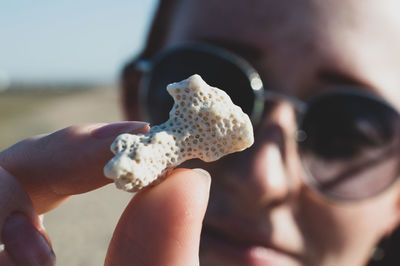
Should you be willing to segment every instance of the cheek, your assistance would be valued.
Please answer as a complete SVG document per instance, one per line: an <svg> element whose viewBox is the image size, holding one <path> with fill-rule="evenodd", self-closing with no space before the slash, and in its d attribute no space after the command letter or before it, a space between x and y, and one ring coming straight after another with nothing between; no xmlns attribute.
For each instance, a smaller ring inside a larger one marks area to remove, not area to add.
<svg viewBox="0 0 400 266"><path fill-rule="evenodd" d="M340 265L359 265L354 263L360 263L368 259L370 253L375 245L386 230L390 220L393 216L392 201L388 197L384 196L381 198L375 198L371 200L359 203L334 204L330 204L320 199L313 197L304 199L304 207L301 211L301 226L309 246L313 248L315 255L325 261L341 261Z"/></svg>

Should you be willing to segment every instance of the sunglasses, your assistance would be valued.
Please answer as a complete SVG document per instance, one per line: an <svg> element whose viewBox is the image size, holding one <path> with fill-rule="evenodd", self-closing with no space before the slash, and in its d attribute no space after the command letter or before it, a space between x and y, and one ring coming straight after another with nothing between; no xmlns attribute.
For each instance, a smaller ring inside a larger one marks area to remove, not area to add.
<svg viewBox="0 0 400 266"><path fill-rule="evenodd" d="M249 63L239 56L221 48L205 44L192 43L168 49L159 53L153 59L137 61L136 68L144 73L140 86L141 112L146 120L153 124L160 124L168 120L173 101L165 89L168 84L182 80L194 74L198 74L210 85L222 89L231 97L232 101L248 114L255 128L260 122L264 114L271 104L281 100L287 100L293 105L298 115L298 124L297 139L299 153L306 173L304 182L313 189L331 199L347 201L369 198L382 192L393 184L400 175L400 162L399 158L400 144L400 115L398 111L382 99L356 87L339 87L317 95L306 101L264 87L259 74Z"/></svg>

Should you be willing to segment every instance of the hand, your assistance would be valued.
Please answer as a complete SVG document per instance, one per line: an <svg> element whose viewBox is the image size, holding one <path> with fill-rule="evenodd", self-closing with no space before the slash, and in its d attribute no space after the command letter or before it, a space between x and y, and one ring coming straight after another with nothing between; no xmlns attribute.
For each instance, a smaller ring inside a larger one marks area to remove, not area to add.
<svg viewBox="0 0 400 266"><path fill-rule="evenodd" d="M116 136L122 133L144 133L149 130L149 126L132 122L125 122L103 126L96 124L69 127L49 135L29 138L0 153L0 218L1 240L5 246L5 251L0 253L0 265L54 265L55 257L46 233L41 225L39 215L51 210L73 195L87 192L113 182L103 176L103 167L112 156L108 148ZM174 170L160 185L136 194L123 213L117 226L110 244L106 259L106 265L198 265L198 252L201 226L207 204L210 180L209 176L187 169Z"/></svg>

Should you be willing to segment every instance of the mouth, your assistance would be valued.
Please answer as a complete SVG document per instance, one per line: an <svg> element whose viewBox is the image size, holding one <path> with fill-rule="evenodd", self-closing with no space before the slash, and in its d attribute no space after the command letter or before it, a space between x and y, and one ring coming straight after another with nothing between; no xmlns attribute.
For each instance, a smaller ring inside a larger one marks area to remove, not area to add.
<svg viewBox="0 0 400 266"><path fill-rule="evenodd" d="M268 266L299 266L301 265L299 256L293 253L284 250L266 242L267 241L260 241L259 237L253 237L248 235L242 236L240 235L241 231L228 231L218 229L208 225L204 225L201 238L200 249L200 260L203 254L208 257L214 258L219 264L228 265Z"/></svg>

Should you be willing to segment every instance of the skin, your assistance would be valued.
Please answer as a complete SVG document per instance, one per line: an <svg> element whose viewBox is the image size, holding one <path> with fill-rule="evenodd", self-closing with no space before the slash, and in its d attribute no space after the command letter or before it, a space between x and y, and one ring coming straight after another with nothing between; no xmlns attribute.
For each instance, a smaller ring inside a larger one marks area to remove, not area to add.
<svg viewBox="0 0 400 266"><path fill-rule="evenodd" d="M88 192L113 182L103 176L102 170L107 161L112 157L109 147L114 139L121 133L135 134L148 132L148 126L133 130L132 126L138 125L134 122L107 125L97 124L76 125L58 131L52 134L33 137L22 141L0 153L0 226L1 230L0 241L5 246L5 250L0 250L0 265L8 266L55 265L55 255L51 247L51 243L40 221L38 216L55 208L74 195ZM201 226L208 200L210 184L210 177L193 170L179 169L172 172L161 185L137 193L125 209L116 227L106 255L105 265L198 265L198 254ZM97 134L96 129L102 126L107 126L107 133ZM80 230L72 225L71 230Z"/></svg>
<svg viewBox="0 0 400 266"><path fill-rule="evenodd" d="M263 120L256 132L256 141L254 146L248 150L212 165L204 166L213 177L210 201L205 220L205 228L222 233L221 242L227 246L244 246L251 255L246 258L224 255L222 249L205 240L201 246L200 259L202 265L276 265L259 259L257 254L272 253L277 254L279 265L331 266L336 265L364 265L380 238L389 234L399 224L400 208L400 190L398 182L388 190L372 198L358 202L344 203L332 202L308 188L304 183L304 176L293 135L296 128L293 108L285 102L278 102ZM329 1L306 0L300 1L229 1L229 6L225 1L209 0L184 0L176 10L163 48L189 41L207 42L225 47L243 56L256 68L267 86L303 99L324 91L331 85L363 85L368 91L378 95L400 110L400 76L398 72L400 65L400 19L395 12L400 6L396 0L374 1L364 1L362 5L357 0ZM208 237L205 231L203 239Z"/></svg>
<svg viewBox="0 0 400 266"><path fill-rule="evenodd" d="M363 201L348 203L332 202L305 186L295 143L292 137L295 128L293 108L285 102L277 102L256 130L256 143L251 149L207 166L213 177L213 181L200 252L201 265L292 265L322 266L337 265L352 266L365 264L374 245L383 236L390 233L398 225L400 218L400 188L398 183L379 195ZM372 1L341 0L312 1L232 0L228 3L216 0L182 0L176 12L164 46L172 46L183 41L209 41L236 45L230 48L249 60L260 72L265 84L304 99L323 90L324 85L355 83L364 85L400 109L400 76L395 72L400 69L399 50L400 24L396 15L399 5L395 0ZM38 233L46 238L46 234L37 216L53 209L73 195L90 191L110 183L102 174L102 168L111 157L108 146L119 133L146 133L148 128L132 130L131 126L117 128L100 138L92 133L100 124L71 126L52 134L27 139L0 153L0 203L0 218L1 240L5 245L5 251L0 251L0 265L27 265L35 259L42 265L55 265L54 255L33 237ZM138 193L127 206L116 228L106 256L105 265L199 265L199 247L201 227L208 200L210 178L191 170L176 170L158 186ZM233 257L222 255L221 248L205 240L211 228L223 235L217 242L247 256ZM30 238L10 230L10 220L16 212L24 214L31 225L21 228ZM238 43L251 48L238 50ZM130 118L138 119L138 113L131 113Z"/></svg>

